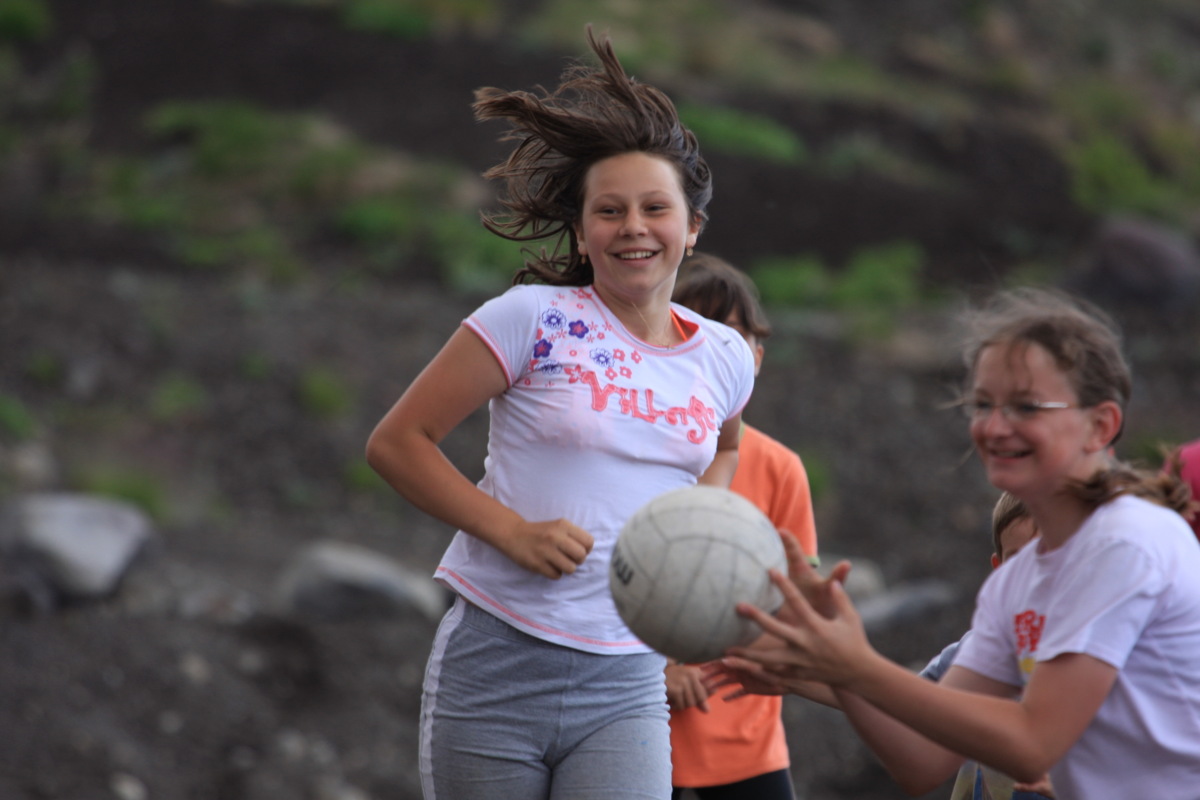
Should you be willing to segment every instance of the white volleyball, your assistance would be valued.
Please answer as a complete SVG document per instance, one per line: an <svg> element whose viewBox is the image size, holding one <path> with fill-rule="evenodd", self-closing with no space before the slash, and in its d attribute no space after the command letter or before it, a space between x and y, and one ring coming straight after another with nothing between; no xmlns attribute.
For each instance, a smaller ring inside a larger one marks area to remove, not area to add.
<svg viewBox="0 0 1200 800"><path fill-rule="evenodd" d="M777 529L753 503L732 491L706 486L694 486L661 494L636 511L622 528L609 567L610 588L618 613L635 635L658 652L689 664L719 659L728 647L749 643L762 632L756 624L737 615L735 605L744 600L772 613L782 605L782 594L771 582L767 572L771 567L786 573L786 556Z"/></svg>

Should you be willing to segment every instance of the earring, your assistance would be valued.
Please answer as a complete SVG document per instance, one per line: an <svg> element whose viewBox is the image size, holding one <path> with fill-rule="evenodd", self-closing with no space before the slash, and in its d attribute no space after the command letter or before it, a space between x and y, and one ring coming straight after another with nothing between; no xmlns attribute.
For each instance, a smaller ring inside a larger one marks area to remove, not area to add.
<svg viewBox="0 0 1200 800"><path fill-rule="evenodd" d="M691 257L692 256L694 252L692 247L688 246L685 251L685 253L687 257Z"/></svg>
<svg viewBox="0 0 1200 800"><path fill-rule="evenodd" d="M588 263L588 257L586 252L581 252L580 255L582 264L585 265Z"/></svg>

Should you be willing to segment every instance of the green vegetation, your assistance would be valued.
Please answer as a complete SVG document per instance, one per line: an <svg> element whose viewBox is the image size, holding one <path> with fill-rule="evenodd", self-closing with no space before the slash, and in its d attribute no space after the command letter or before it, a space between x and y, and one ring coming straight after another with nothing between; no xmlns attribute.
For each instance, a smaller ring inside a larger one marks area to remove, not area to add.
<svg viewBox="0 0 1200 800"><path fill-rule="evenodd" d="M807 152L803 141L789 128L765 116L743 112L730 108L687 103L679 103L678 111L684 124L693 131L706 151L718 151L755 158L771 162L795 165L805 162Z"/></svg>
<svg viewBox="0 0 1200 800"><path fill-rule="evenodd" d="M264 380L270 376L273 370L273 366L269 357L261 353L252 352L242 354L238 361L238 374L247 380L256 381Z"/></svg>
<svg viewBox="0 0 1200 800"><path fill-rule="evenodd" d="M207 389L196 378L180 373L169 373L160 378L153 389L149 403L150 416L158 422L174 423L205 413L209 407L210 399Z"/></svg>
<svg viewBox="0 0 1200 800"><path fill-rule="evenodd" d="M1115 136L1106 134L1095 134L1072 148L1068 151L1068 160L1073 172L1073 195L1077 203L1085 209L1101 213L1118 212L1135 212L1155 216L1169 215L1174 205L1175 193L1169 185L1152 174L1140 157L1123 141Z"/></svg>
<svg viewBox="0 0 1200 800"><path fill-rule="evenodd" d="M19 399L6 394L0 393L0 440L7 439L21 441L32 437L36 429L35 421L33 416Z"/></svg>
<svg viewBox="0 0 1200 800"><path fill-rule="evenodd" d="M32 42L44 40L50 33L53 25L53 16L49 6L45 0L0 0L0 44L7 42Z"/></svg>
<svg viewBox="0 0 1200 800"><path fill-rule="evenodd" d="M364 459L357 459L346 464L343 473L343 481L347 488L353 491L367 493L374 493L378 492L392 494L394 491Z"/></svg>
<svg viewBox="0 0 1200 800"><path fill-rule="evenodd" d="M360 274L386 276L411 260L427 261L453 290L493 292L504 287L522 261L521 247L485 231L477 214L485 195L477 178L459 166L428 161L414 163L383 149L367 146L325 121L304 115L282 114L239 102L167 103L147 115L146 129L162 144L148 156L88 155L81 173L84 189L61 202L59 213L81 213L100 222L129 226L155 236L180 262L198 269L256 276L276 285L299 284L313 268L303 254L310 239L332 230L352 252L351 269L342 271L340 280L351 283Z"/></svg>
<svg viewBox="0 0 1200 800"><path fill-rule="evenodd" d="M501 0L264 0L282 5L314 6L334 9L343 26L349 29L393 36L406 40L421 40L436 34L463 31L480 32L493 29L497 23L502 4Z"/></svg>
<svg viewBox="0 0 1200 800"><path fill-rule="evenodd" d="M166 488L162 480L153 472L145 468L120 465L109 462L82 469L70 482L76 490L127 502L141 509L153 519L161 522L167 519L170 505Z"/></svg>
<svg viewBox="0 0 1200 800"><path fill-rule="evenodd" d="M836 179L848 179L859 173L871 173L912 186L923 186L945 190L958 184L955 176L906 156L891 148L876 134L864 130L838 139L824 149L814 161L816 170Z"/></svg>
<svg viewBox="0 0 1200 800"><path fill-rule="evenodd" d="M847 313L857 333L872 339L885 335L891 330L896 314L919 304L923 298L920 279L925 257L921 247L913 242L901 241L861 249L853 255L842 269L833 271L818 258L808 255L791 258L769 258L756 263L749 273L758 287L764 303L771 306L832 309Z"/></svg>
<svg viewBox="0 0 1200 800"><path fill-rule="evenodd" d="M56 387L61 385L65 373L65 369L61 359L46 350L36 350L27 359L24 365L24 374L40 385L47 387Z"/></svg>
<svg viewBox="0 0 1200 800"><path fill-rule="evenodd" d="M317 419L328 421L339 419L349 412L354 404L354 396L350 384L333 370L324 366L314 366L307 369L300 375L297 388L300 405L306 413Z"/></svg>
<svg viewBox="0 0 1200 800"><path fill-rule="evenodd" d="M404 39L419 40L439 32L464 30L480 31L495 25L499 10L494 0L344 0L340 4L342 22L347 28L397 36Z"/></svg>
<svg viewBox="0 0 1200 800"><path fill-rule="evenodd" d="M808 478L810 492L813 502L817 503L828 496L833 496L833 470L828 458L823 454L799 447L802 461Z"/></svg>
<svg viewBox="0 0 1200 800"><path fill-rule="evenodd" d="M788 307L815 307L820 305L828 298L834 279L827 267L817 256L801 256L797 257L770 257L757 262L749 272L758 288L764 303L768 305Z"/></svg>

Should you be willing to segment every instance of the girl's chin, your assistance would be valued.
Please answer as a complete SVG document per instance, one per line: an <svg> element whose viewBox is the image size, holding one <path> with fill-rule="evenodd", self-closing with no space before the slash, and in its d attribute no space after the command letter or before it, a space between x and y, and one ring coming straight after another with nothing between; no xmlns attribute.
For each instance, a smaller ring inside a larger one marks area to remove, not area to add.
<svg viewBox="0 0 1200 800"><path fill-rule="evenodd" d="M985 466L986 473L989 481L997 488L1006 491L1012 491L1026 482L1022 479L1020 464L1006 463L998 464L994 462L988 462Z"/></svg>

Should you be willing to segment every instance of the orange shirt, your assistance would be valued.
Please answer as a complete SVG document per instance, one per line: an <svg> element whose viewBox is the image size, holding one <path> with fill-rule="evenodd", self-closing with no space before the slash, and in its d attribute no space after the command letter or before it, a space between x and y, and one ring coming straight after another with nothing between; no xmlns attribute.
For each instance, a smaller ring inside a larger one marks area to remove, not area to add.
<svg viewBox="0 0 1200 800"><path fill-rule="evenodd" d="M781 718L782 697L749 695L727 703L720 695L709 699L709 713L694 708L671 712L671 737L674 785L678 787L702 787L728 784L789 767L790 761ZM817 555L817 539L807 474L799 457L788 447L746 424L739 447L739 464L730 488L754 502L778 528L787 529L797 537L805 553L814 561Z"/></svg>

